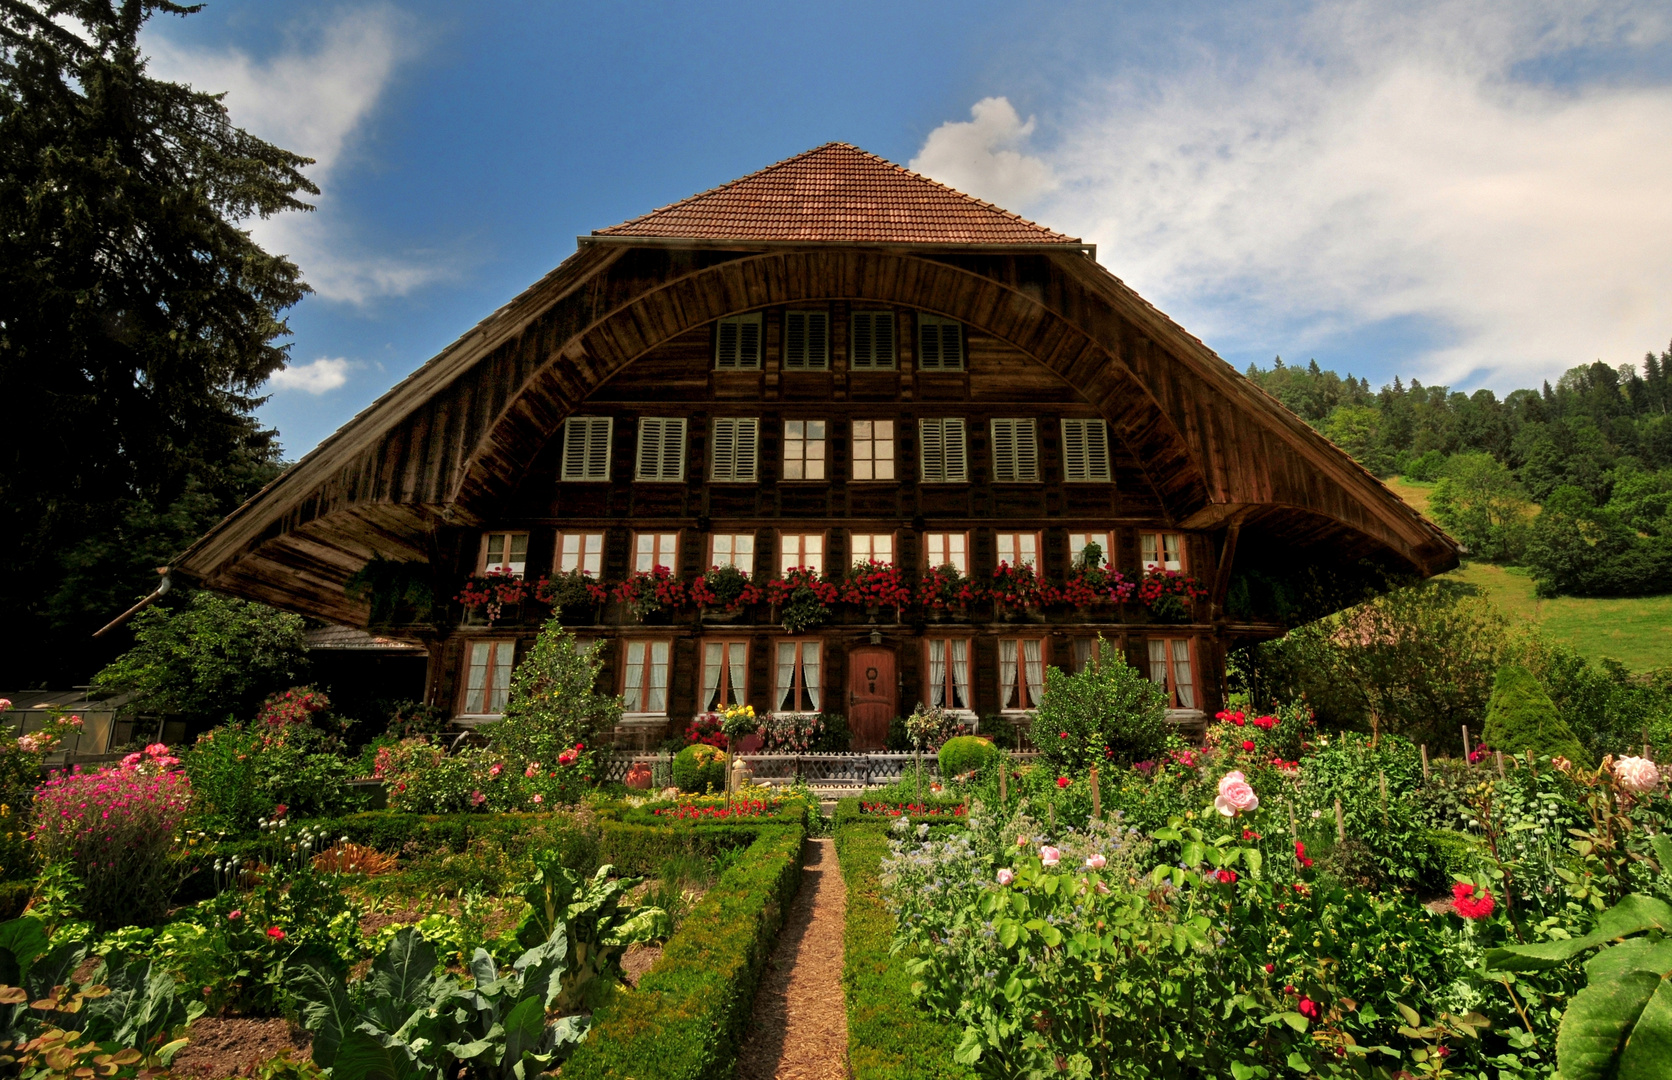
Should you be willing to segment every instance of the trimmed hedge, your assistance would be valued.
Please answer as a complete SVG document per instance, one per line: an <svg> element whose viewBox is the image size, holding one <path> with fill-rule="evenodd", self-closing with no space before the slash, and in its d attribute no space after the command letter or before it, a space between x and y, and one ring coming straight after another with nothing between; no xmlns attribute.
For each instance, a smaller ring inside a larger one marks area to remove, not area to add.
<svg viewBox="0 0 1672 1080"><path fill-rule="evenodd" d="M845 800L837 806L839 820L845 803L855 803L846 825L836 829L836 849L846 888L843 982L848 1024L850 1073L855 1080L973 1080L976 1073L952 1059L962 1034L957 1028L931 1017L920 1008L911 989L913 979L907 967L913 952L891 953L894 920L884 903L877 870L888 849L888 820L858 815L857 800Z"/></svg>
<svg viewBox="0 0 1672 1080"><path fill-rule="evenodd" d="M728 850L753 844L767 832L793 829L804 835L807 828L809 808L798 800L788 800L775 814L759 817L718 820L684 820L658 818L646 807L606 806L598 811L600 846L606 860L626 874L654 874L669 858L688 854L707 859Z"/></svg>
<svg viewBox="0 0 1672 1080"><path fill-rule="evenodd" d="M665 946L662 957L634 989L617 988L595 1010L592 1033L562 1069L564 1080L718 1080L735 1076L736 1052L751 1016L760 974L771 952L786 910L800 886L803 828L765 825L740 862L726 871ZM617 824L616 829L652 830L656 827ZM687 830L664 826L657 831L676 835ZM726 826L734 835L746 826Z"/></svg>

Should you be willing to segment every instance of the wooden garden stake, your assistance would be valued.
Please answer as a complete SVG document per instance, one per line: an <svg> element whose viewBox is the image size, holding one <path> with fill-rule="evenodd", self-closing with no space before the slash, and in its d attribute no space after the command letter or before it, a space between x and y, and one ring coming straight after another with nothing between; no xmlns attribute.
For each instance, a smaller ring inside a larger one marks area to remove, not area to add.
<svg viewBox="0 0 1672 1080"><path fill-rule="evenodd" d="M999 782L999 787L1000 803L1001 807L1007 802L1007 785L1008 763L1002 760L1000 761Z"/></svg>
<svg viewBox="0 0 1672 1080"><path fill-rule="evenodd" d="M1381 812L1383 821L1384 829L1388 829L1387 794L1387 784L1385 775L1385 771L1379 771L1379 779Z"/></svg>
<svg viewBox="0 0 1672 1080"><path fill-rule="evenodd" d="M1338 842L1345 843L1344 819L1343 810L1341 801L1338 796L1334 801L1334 807L1336 819L1338 835Z"/></svg>
<svg viewBox="0 0 1672 1080"><path fill-rule="evenodd" d="M1090 772L1090 785L1092 801L1092 817L1097 820L1101 819L1100 793L1098 771L1096 767L1091 767Z"/></svg>
<svg viewBox="0 0 1672 1080"><path fill-rule="evenodd" d="M1462 730L1464 753L1465 761L1470 755L1470 747L1468 729L1468 725L1463 725Z"/></svg>
<svg viewBox="0 0 1672 1080"><path fill-rule="evenodd" d="M1424 781L1428 780L1430 775L1428 754L1425 742L1420 747Z"/></svg>
<svg viewBox="0 0 1672 1080"><path fill-rule="evenodd" d="M1502 780L1505 775L1503 756L1502 751L1495 751L1496 766Z"/></svg>
<svg viewBox="0 0 1672 1080"><path fill-rule="evenodd" d="M1298 839L1298 825L1294 806L1292 801L1287 802L1290 827L1292 839Z"/></svg>
<svg viewBox="0 0 1672 1080"><path fill-rule="evenodd" d="M1055 803L1053 798L1048 804L1048 827L1051 835L1055 836Z"/></svg>
<svg viewBox="0 0 1672 1080"><path fill-rule="evenodd" d="M1529 747L1526 752L1526 756L1529 769L1532 775L1536 778L1537 774L1536 769L1536 763L1532 749Z"/></svg>

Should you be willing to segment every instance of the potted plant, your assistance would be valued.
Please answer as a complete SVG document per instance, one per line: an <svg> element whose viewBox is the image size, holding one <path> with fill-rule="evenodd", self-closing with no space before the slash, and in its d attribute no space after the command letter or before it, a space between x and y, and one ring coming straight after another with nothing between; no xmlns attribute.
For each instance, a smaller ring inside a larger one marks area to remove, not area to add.
<svg viewBox="0 0 1672 1080"><path fill-rule="evenodd" d="M489 626L506 616L506 608L511 608L513 617L519 613L520 605L532 594L530 584L503 567L484 574L474 574L469 576L454 599L463 606L467 615L484 617Z"/></svg>
<svg viewBox="0 0 1672 1080"><path fill-rule="evenodd" d="M752 705L733 705L725 708L720 715L722 733L726 736L728 766L735 761L733 748L738 740L757 731L760 726ZM726 789L729 806L733 788L734 768L728 767Z"/></svg>
<svg viewBox="0 0 1672 1080"><path fill-rule="evenodd" d="M1145 606L1156 621L1173 623L1188 621L1191 615L1193 602L1208 595L1191 577L1179 571L1152 569L1146 571L1136 590L1138 598Z"/></svg>
<svg viewBox="0 0 1672 1080"><path fill-rule="evenodd" d="M770 581L767 586L767 597L777 610L778 619L788 633L796 634L823 624L828 620L831 606L840 600L841 592L833 583L822 580L816 571L807 567L797 567L787 571L782 578Z"/></svg>
<svg viewBox="0 0 1672 1080"><path fill-rule="evenodd" d="M634 571L611 592L614 599L625 604L637 621L644 622L653 616L669 614L685 606L688 601L688 591L682 583L675 579L667 567L657 566L649 571Z"/></svg>
<svg viewBox="0 0 1672 1080"><path fill-rule="evenodd" d="M607 599L608 591L586 572L576 569L541 578L534 588L534 597L560 614L580 613L588 608L595 609Z"/></svg>
<svg viewBox="0 0 1672 1080"><path fill-rule="evenodd" d="M860 608L873 617L884 607L894 607L895 621L900 622L900 610L911 601L911 592L898 568L891 563L884 563L873 559L853 565L843 586L841 600Z"/></svg>
<svg viewBox="0 0 1672 1080"><path fill-rule="evenodd" d="M722 622L735 620L746 607L761 600L762 591L750 581L744 571L733 565L712 567L690 585L690 600L699 606L703 620Z"/></svg>
<svg viewBox="0 0 1672 1080"><path fill-rule="evenodd" d="M918 583L916 598L931 620L939 620L951 615L962 617L967 614L969 604L980 597L972 581L954 566L947 564L930 570Z"/></svg>
<svg viewBox="0 0 1672 1080"><path fill-rule="evenodd" d="M1134 584L1117 571L1110 570L1087 559L1084 563L1078 561L1067 579L1054 590L1053 596L1056 601L1078 609L1086 609L1098 604L1121 604L1129 599L1135 588ZM1087 549L1095 548L1094 544Z"/></svg>
<svg viewBox="0 0 1672 1080"><path fill-rule="evenodd" d="M993 579L988 591L994 602L996 613L1002 617L1019 618L1031 616L1040 617L1041 610L1057 591L1041 580L1032 565L1011 566L1007 563L1001 562L994 572Z"/></svg>

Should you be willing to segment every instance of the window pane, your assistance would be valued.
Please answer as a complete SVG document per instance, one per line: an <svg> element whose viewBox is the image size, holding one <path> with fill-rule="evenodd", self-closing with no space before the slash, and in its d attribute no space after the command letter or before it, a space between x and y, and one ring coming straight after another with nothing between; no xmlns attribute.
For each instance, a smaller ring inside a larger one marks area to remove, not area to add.
<svg viewBox="0 0 1672 1080"><path fill-rule="evenodd" d="M472 643L470 650L466 682L467 690L464 711L468 714L480 714L484 712L484 699L488 676L487 671L491 646L487 643Z"/></svg>

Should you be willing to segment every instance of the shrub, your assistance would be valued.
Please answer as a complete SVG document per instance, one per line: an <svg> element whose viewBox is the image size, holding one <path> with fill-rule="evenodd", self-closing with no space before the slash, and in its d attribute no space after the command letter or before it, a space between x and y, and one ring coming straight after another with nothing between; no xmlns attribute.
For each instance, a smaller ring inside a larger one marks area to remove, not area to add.
<svg viewBox="0 0 1672 1080"><path fill-rule="evenodd" d="M620 698L595 691L601 659L595 652L577 650L573 636L555 616L542 630L532 650L514 672L503 719L486 729L496 751L517 763L535 762L552 763L577 746L593 747L602 736L613 731L621 716Z"/></svg>
<svg viewBox="0 0 1672 1080"><path fill-rule="evenodd" d="M802 753L812 751L824 738L827 718L821 713L774 712L765 717L760 724L759 731L763 741L762 750L775 753Z"/></svg>
<svg viewBox="0 0 1672 1080"><path fill-rule="evenodd" d="M1589 758L1571 729L1558 716L1553 702L1529 670L1520 664L1508 664L1498 671L1487 712L1481 739L1492 749L1519 756L1530 750L1538 758L1561 756L1577 764L1586 764Z"/></svg>
<svg viewBox="0 0 1672 1080"><path fill-rule="evenodd" d="M143 712L178 714L190 719L210 721L227 716L249 716L265 695L297 682L307 667L302 618L260 604L200 591L182 608L151 607L134 618L135 646L97 674L93 681L96 692L133 692L132 707Z"/></svg>
<svg viewBox="0 0 1672 1080"><path fill-rule="evenodd" d="M725 789L727 760L725 753L717 747L699 743L686 747L675 756L672 767L672 775L675 786L686 792L704 793L710 790L721 791Z"/></svg>
<svg viewBox="0 0 1672 1080"><path fill-rule="evenodd" d="M92 773L54 772L35 797L36 840L43 863L67 862L84 884L83 911L100 926L151 922L163 915L179 881L180 864L173 851L174 839L190 806L192 787L189 777L171 767L177 763L159 743L129 756L119 765Z"/></svg>
<svg viewBox="0 0 1672 1080"><path fill-rule="evenodd" d="M1159 756L1169 736L1165 718L1167 701L1165 692L1136 669L1119 659L1093 661L1084 671L1072 675L1054 667L1048 669L1046 688L1033 722L1033 741L1058 773L1080 770L1110 761L1125 765Z"/></svg>
<svg viewBox="0 0 1672 1080"><path fill-rule="evenodd" d="M989 739L978 736L956 736L941 746L938 756L940 777L948 779L982 769L989 763L997 759L998 753L994 745Z"/></svg>
<svg viewBox="0 0 1672 1080"><path fill-rule="evenodd" d="M196 798L196 810L208 823L238 835L253 833L260 820L277 816L322 816L339 814L353 808L354 797L346 785L356 768L339 754L336 738L304 722L275 726L259 722L253 724L230 723L203 733L183 756L184 771L190 776Z"/></svg>
<svg viewBox="0 0 1672 1080"><path fill-rule="evenodd" d="M577 746L563 751L547 762L510 760L493 747L466 747L450 755L426 739L410 739L378 750L372 775L385 781L391 810L445 813L535 811L575 803L592 785L597 756Z"/></svg>

